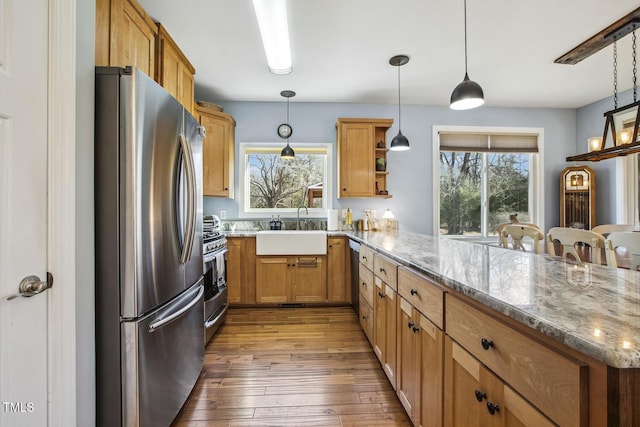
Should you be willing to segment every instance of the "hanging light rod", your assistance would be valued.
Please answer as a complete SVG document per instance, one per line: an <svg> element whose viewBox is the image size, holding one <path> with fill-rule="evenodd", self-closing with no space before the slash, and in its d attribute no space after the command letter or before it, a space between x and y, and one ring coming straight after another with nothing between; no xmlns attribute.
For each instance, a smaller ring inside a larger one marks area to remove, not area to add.
<svg viewBox="0 0 640 427"><path fill-rule="evenodd" d="M292 72L292 64L289 38L286 0L253 0L253 4L270 72L277 74L288 74Z"/></svg>
<svg viewBox="0 0 640 427"><path fill-rule="evenodd" d="M286 139L286 145L281 152L281 158L285 160L290 160L295 158L295 154L294 150L290 147L289 142L289 138L292 134L293 130L289 123L289 100L297 94L291 90L284 90L279 94L287 99L287 119L286 124L280 125L278 131L280 136ZM283 126L287 128L282 134Z"/></svg>
<svg viewBox="0 0 640 427"><path fill-rule="evenodd" d="M619 39L627 35L633 30L632 26L634 22L640 28L637 23L640 23L640 8L638 8L618 20L583 42L558 58L554 62L556 63L574 65L578 63L613 43L615 38Z"/></svg>
<svg viewBox="0 0 640 427"><path fill-rule="evenodd" d="M468 55L467 52L467 2L464 0L464 40L465 62L465 74L462 82L455 87L450 98L450 108L454 110L466 110L478 107L484 104L484 94L480 85L474 81L470 80L467 70Z"/></svg>

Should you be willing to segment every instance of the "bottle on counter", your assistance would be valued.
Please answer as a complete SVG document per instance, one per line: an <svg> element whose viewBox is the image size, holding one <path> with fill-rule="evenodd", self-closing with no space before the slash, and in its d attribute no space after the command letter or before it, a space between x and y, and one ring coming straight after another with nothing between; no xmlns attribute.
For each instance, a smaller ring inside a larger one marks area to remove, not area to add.
<svg viewBox="0 0 640 427"><path fill-rule="evenodd" d="M365 218L363 222L363 231L369 231L370 227L370 224L369 213L367 210L365 213Z"/></svg>

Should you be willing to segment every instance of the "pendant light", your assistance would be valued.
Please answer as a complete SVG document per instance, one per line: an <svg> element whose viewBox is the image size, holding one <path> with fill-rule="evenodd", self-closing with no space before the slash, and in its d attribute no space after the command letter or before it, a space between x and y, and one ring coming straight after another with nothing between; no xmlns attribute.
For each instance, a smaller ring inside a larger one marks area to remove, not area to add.
<svg viewBox="0 0 640 427"><path fill-rule="evenodd" d="M469 79L467 68L467 33L466 0L464 0L464 33L465 55L465 75L463 81L455 87L451 95L450 104L450 108L456 110L465 110L475 108L485 103L483 91L479 84Z"/></svg>
<svg viewBox="0 0 640 427"><path fill-rule="evenodd" d="M280 137L285 138L287 142L286 145L281 152L281 159L287 160L294 159L295 155L294 150L290 147L289 142L289 138L293 132L292 128L289 123L289 99L297 94L293 91L289 90L285 90L281 92L281 96L285 97L287 100L287 118L286 123L279 126L278 129L278 133Z"/></svg>
<svg viewBox="0 0 640 427"><path fill-rule="evenodd" d="M397 135L391 141L389 149L393 151L406 151L410 148L408 139L403 135L401 131L400 92L400 67L408 63L410 58L406 55L396 55L389 60L390 65L398 67L398 123L399 131Z"/></svg>

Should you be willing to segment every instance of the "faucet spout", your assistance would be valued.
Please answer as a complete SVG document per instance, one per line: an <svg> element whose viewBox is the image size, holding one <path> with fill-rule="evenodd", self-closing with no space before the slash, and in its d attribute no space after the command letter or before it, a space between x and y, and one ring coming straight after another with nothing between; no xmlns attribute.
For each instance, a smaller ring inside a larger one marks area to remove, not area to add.
<svg viewBox="0 0 640 427"><path fill-rule="evenodd" d="M308 210L306 206L302 205L297 208L297 222L296 229L299 230L300 230L300 209L303 208L304 208L307 216L308 216Z"/></svg>

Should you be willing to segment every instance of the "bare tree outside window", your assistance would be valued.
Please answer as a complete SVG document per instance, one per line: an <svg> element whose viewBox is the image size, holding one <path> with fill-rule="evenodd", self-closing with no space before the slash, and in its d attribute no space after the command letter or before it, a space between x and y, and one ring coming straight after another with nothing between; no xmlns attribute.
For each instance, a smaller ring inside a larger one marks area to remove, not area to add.
<svg viewBox="0 0 640 427"><path fill-rule="evenodd" d="M248 155L250 174L249 196L251 209L294 209L300 206L322 208L322 198L313 198L317 195L319 186L324 182L326 155L322 154L296 154L295 158L290 160L282 160L278 154L253 153ZM311 190L315 193L310 195Z"/></svg>

